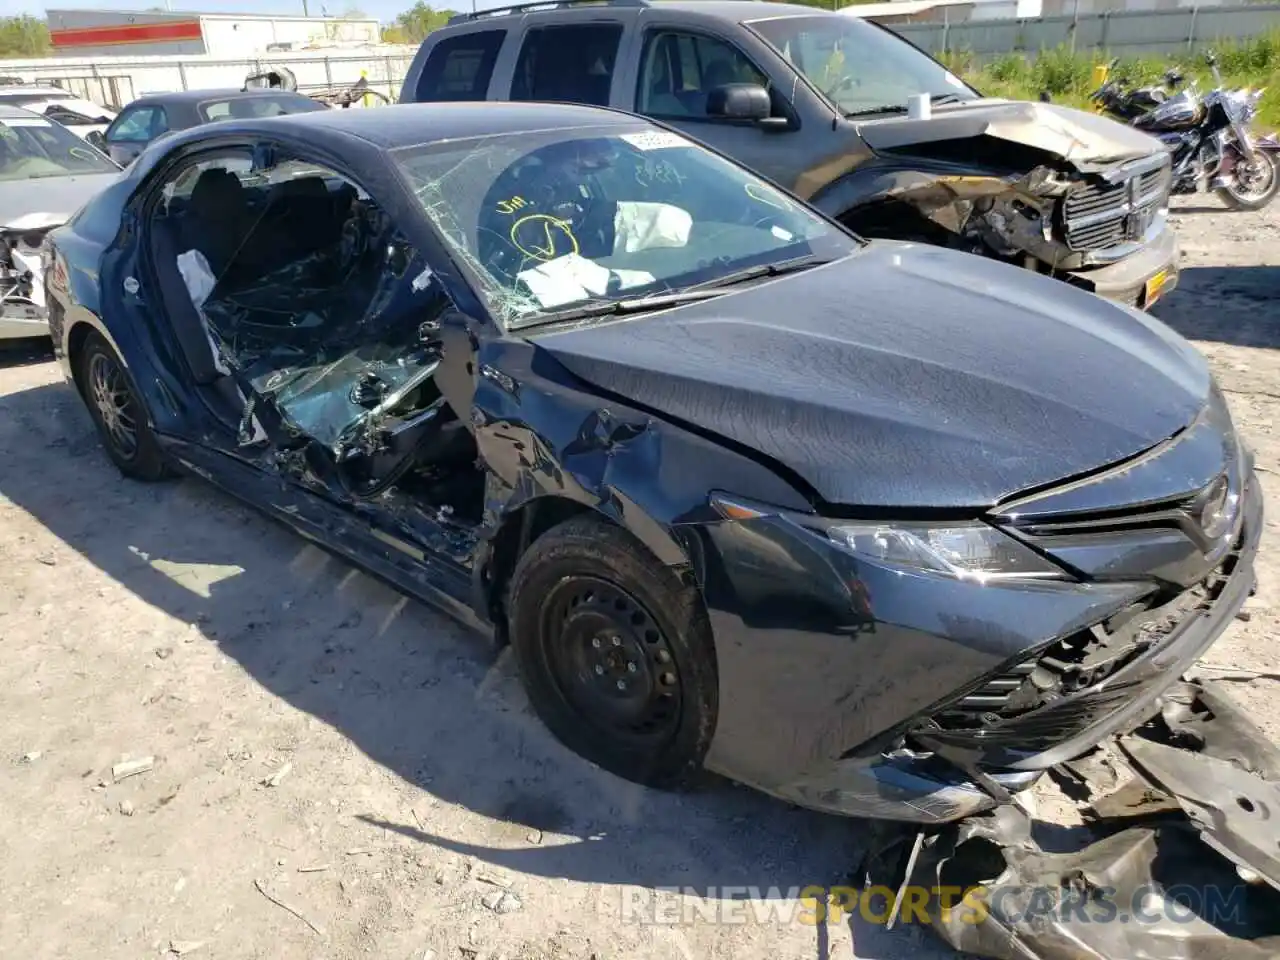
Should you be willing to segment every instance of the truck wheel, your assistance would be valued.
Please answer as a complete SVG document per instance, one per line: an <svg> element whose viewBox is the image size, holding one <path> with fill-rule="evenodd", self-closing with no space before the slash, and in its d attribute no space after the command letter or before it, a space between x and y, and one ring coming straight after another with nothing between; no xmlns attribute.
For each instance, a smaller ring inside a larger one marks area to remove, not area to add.
<svg viewBox="0 0 1280 960"><path fill-rule="evenodd" d="M718 705L718 681L710 627L697 595L620 528L592 515L571 518L541 535L522 555L512 576L509 611L510 634L526 690L539 717L564 745L610 772L644 785L673 788L686 785L698 772L715 728Z"/></svg>
<svg viewBox="0 0 1280 960"><path fill-rule="evenodd" d="M78 378L83 397L101 440L111 460L124 475L142 481L157 481L171 475L163 454L149 423L147 412L115 351L97 332L87 335L78 356Z"/></svg>

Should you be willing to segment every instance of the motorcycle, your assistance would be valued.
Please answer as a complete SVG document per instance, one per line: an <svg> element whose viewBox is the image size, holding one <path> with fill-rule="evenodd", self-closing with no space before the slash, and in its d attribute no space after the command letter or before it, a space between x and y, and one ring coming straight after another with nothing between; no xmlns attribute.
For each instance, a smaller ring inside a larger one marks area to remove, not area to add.
<svg viewBox="0 0 1280 960"><path fill-rule="evenodd" d="M1119 80L1109 79L1091 95L1091 100L1101 108L1103 112L1117 119L1130 123L1164 103L1173 92L1183 85L1185 77L1177 68L1171 68L1163 75L1163 84L1129 88ZM1107 66L1108 77L1114 71L1119 61L1113 59Z"/></svg>
<svg viewBox="0 0 1280 960"><path fill-rule="evenodd" d="M1175 69L1165 73L1165 88L1151 87L1129 90L1117 81L1108 80L1089 97L1112 117L1123 120L1161 140L1172 157L1172 194L1187 194L1209 189L1216 193L1226 204L1237 210L1258 210L1268 205L1280 190L1280 139L1273 134L1257 138L1248 127L1256 115L1264 89L1225 90L1215 57L1209 53L1206 58L1218 86L1202 95L1193 81L1175 94L1171 89L1183 81Z"/></svg>

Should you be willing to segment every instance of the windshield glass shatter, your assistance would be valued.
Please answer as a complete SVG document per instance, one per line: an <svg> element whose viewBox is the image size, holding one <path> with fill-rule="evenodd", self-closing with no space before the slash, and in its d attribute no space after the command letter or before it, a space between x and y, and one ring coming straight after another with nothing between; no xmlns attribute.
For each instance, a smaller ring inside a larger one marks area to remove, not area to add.
<svg viewBox="0 0 1280 960"><path fill-rule="evenodd" d="M475 276L494 313L509 329L542 322L567 309L668 293L711 282L750 267L808 257L830 261L853 251L858 243L759 178L670 131L643 126L628 132L613 126L534 134L504 135L401 150L393 154L424 209L456 255Z"/></svg>

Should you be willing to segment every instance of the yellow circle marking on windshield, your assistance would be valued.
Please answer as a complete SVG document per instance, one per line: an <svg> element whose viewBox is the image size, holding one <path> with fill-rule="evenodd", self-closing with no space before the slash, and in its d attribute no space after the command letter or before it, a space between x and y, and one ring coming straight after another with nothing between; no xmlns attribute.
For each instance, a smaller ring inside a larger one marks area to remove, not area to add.
<svg viewBox="0 0 1280 960"><path fill-rule="evenodd" d="M567 222L546 214L533 214L521 218L513 223L510 232L511 242L519 251L531 259L546 262L571 253L579 253L579 244Z"/></svg>
<svg viewBox="0 0 1280 960"><path fill-rule="evenodd" d="M747 195L753 199L779 210L788 211L792 209L791 205L780 197L765 192L765 188L759 187L752 183L747 183L744 188Z"/></svg>

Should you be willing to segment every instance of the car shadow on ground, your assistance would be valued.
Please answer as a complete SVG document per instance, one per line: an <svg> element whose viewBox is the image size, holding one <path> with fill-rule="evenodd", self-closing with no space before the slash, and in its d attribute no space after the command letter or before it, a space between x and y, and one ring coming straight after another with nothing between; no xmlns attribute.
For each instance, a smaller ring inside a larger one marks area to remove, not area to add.
<svg viewBox="0 0 1280 960"><path fill-rule="evenodd" d="M1280 342L1280 264L1224 267L1187 267L1182 270L1178 287L1166 300L1157 304L1152 311L1155 316L1189 339L1258 348L1278 348ZM1240 322L1241 315L1249 319Z"/></svg>
<svg viewBox="0 0 1280 960"><path fill-rule="evenodd" d="M358 825L370 835L389 830L509 870L594 884L693 888L756 887L766 899L808 886L848 884L869 838L864 824L800 810L715 778L695 792L680 795L648 790L603 773L560 746L530 712L507 654L495 655L490 643L368 577L195 479L148 486L121 478L102 453L83 407L69 386L58 383L0 396L0 494L146 603L188 624L242 666L266 690L336 729L366 755L434 798L493 819L492 843L466 842L434 822L429 798L398 822L365 815ZM903 940L893 939L861 957L901 955ZM532 845L524 841L532 829L556 835L557 842ZM825 930L815 936L818 957L825 957Z"/></svg>
<svg viewBox="0 0 1280 960"><path fill-rule="evenodd" d="M54 360L51 342L46 338L27 338L0 340L0 369L34 365Z"/></svg>

